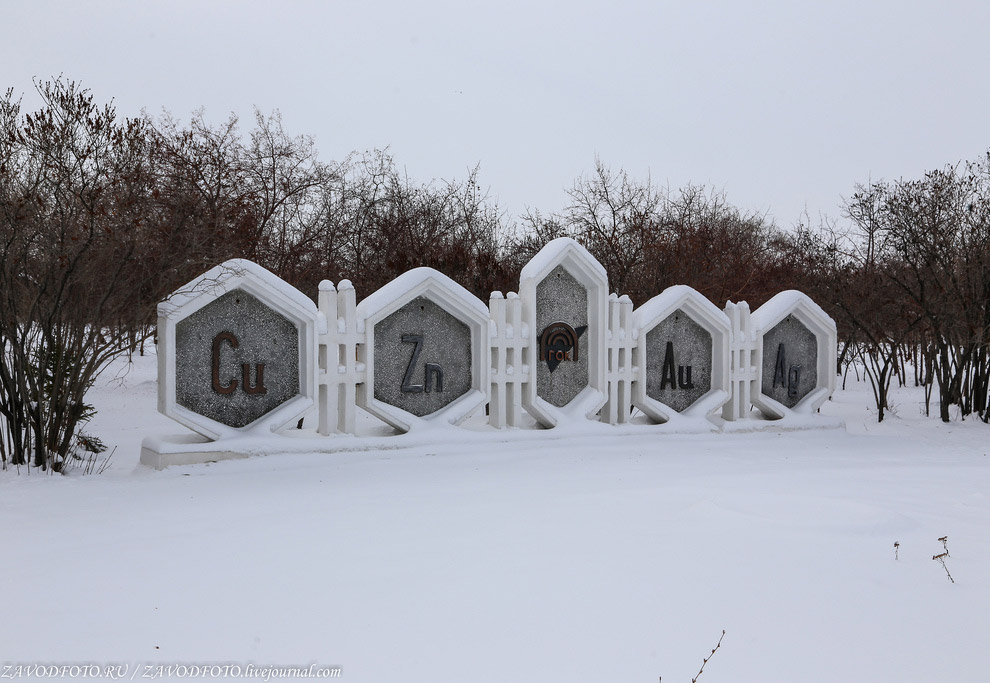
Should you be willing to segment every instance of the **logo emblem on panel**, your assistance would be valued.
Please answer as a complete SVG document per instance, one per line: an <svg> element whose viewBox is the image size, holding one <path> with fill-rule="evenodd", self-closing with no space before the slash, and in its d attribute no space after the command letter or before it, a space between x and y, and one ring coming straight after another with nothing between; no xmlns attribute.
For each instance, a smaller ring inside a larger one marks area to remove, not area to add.
<svg viewBox="0 0 990 683"><path fill-rule="evenodd" d="M578 341L587 329L587 325L581 326L576 329L563 322L556 322L547 326L540 335L539 344L540 359L546 362L549 371L553 372L562 361L578 361Z"/></svg>

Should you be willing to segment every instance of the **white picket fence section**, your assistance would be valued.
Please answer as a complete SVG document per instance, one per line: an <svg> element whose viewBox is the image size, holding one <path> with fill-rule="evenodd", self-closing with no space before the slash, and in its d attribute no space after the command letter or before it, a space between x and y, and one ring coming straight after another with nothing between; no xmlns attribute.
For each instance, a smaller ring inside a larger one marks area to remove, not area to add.
<svg viewBox="0 0 990 683"><path fill-rule="evenodd" d="M336 433L354 434L356 418L356 386L366 381L366 366L362 360L366 338L363 322L358 320L356 313L356 299L354 287L349 280L341 280L336 288L327 279L319 285L318 309L322 317L323 328L318 333L319 358L318 383L318 433L325 436Z"/></svg>
<svg viewBox="0 0 990 683"><path fill-rule="evenodd" d="M633 303L627 295L619 297L615 292L609 296L608 305L606 340L607 363L606 367L607 387L607 400L600 413L600 421L614 425L628 422L631 410L633 383L638 379L638 354L637 343L639 331L634 329L632 323Z"/></svg>
<svg viewBox="0 0 990 683"><path fill-rule="evenodd" d="M533 352L528 326L522 320L522 302L517 293L509 292L505 298L501 292L492 292L489 302L490 318L490 347L491 351L489 423L496 428L520 427L524 409L522 405L523 385L532 380Z"/></svg>
<svg viewBox="0 0 990 683"><path fill-rule="evenodd" d="M730 346L730 373L731 383L730 400L722 407L722 417L727 421L734 421L748 418L751 409L753 392L758 390L756 383L758 377L757 338L751 319L749 304L745 302L734 303L728 300L724 310L729 318L731 327Z"/></svg>

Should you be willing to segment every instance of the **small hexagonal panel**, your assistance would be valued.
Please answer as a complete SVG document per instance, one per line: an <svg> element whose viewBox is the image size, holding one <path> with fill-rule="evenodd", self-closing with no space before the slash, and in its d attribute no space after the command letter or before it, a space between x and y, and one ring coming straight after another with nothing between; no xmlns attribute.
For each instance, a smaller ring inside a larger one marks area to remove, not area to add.
<svg viewBox="0 0 990 683"><path fill-rule="evenodd" d="M243 427L253 422L300 393L299 351L300 337L296 325L255 297L239 288L228 292L177 323L175 329L175 388L176 404L229 427Z"/></svg>
<svg viewBox="0 0 990 683"><path fill-rule="evenodd" d="M680 308L661 321L646 333L646 395L678 412L685 410L712 388L713 343L711 334Z"/></svg>
<svg viewBox="0 0 990 683"><path fill-rule="evenodd" d="M731 380L729 372L731 324L727 315L696 290L684 285L676 285L667 288L634 311L632 320L633 328L639 330L635 368L637 380L632 386L633 404L653 420L660 423L698 419L709 420L713 411L721 407L730 397Z"/></svg>
<svg viewBox="0 0 990 683"><path fill-rule="evenodd" d="M536 343L538 351L536 375L538 396L554 406L563 407L576 397L589 383L589 335L585 334L588 327L588 293L586 288L562 266L557 266L536 286Z"/></svg>
<svg viewBox="0 0 990 683"><path fill-rule="evenodd" d="M358 358L366 364L368 381L357 385L356 400L360 406L400 431L408 431L430 424L457 424L484 406L488 397L490 317L488 307L463 287L434 269L422 267L407 271L366 298L357 307L356 314L365 327L367 343L359 347Z"/></svg>
<svg viewBox="0 0 990 683"><path fill-rule="evenodd" d="M426 297L419 296L399 308L374 325L374 399L406 411L418 417L425 417L441 409L469 391L472 385L472 357L470 328L466 324Z"/></svg>
<svg viewBox="0 0 990 683"><path fill-rule="evenodd" d="M792 408L818 385L818 341L814 333L805 326L794 314L790 314L763 335L762 393L788 408Z"/></svg>

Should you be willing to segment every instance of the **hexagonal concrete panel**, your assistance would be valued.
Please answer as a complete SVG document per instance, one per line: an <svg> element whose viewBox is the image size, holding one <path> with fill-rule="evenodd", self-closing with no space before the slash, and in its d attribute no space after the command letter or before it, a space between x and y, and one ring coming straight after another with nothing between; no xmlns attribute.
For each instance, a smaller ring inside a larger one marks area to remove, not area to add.
<svg viewBox="0 0 990 683"><path fill-rule="evenodd" d="M250 424L300 393L299 368L299 330L292 322L255 297L240 289L233 289L175 324L175 381L176 403L196 413L231 427L242 427Z"/></svg>
<svg viewBox="0 0 990 683"><path fill-rule="evenodd" d="M356 400L360 406L400 431L407 431L433 424L457 424L484 406L488 399L490 314L487 306L462 286L434 269L422 267L405 272L363 300L357 307L357 317L365 326L367 343L358 349L359 360L366 363L368 381L357 385Z"/></svg>
<svg viewBox="0 0 990 683"><path fill-rule="evenodd" d="M429 299L421 296L410 301L374 325L374 356L375 360L374 397L378 400L406 411L418 417L425 417L441 409L469 391L472 384L472 358L470 329L467 325Z"/></svg>
<svg viewBox="0 0 990 683"><path fill-rule="evenodd" d="M646 395L668 406L679 413L683 411L712 389L713 342L711 333L707 331L682 309L678 308L646 333Z"/></svg>
<svg viewBox="0 0 990 683"><path fill-rule="evenodd" d="M588 337L585 333L588 327L588 293L586 288L562 266L557 266L536 287L536 345L540 356L537 360L536 375L538 396L554 406L563 407L576 397L589 383L589 348ZM555 345L561 347L551 349Z"/></svg>
<svg viewBox="0 0 990 683"><path fill-rule="evenodd" d="M568 237L560 237L547 243L520 271L519 288L524 329L528 328L528 341L533 347L523 356L528 358L529 380L523 383L521 396L524 409L544 427L551 428L568 421L598 418L598 412L606 402L608 385L606 374L607 355L606 334L608 323L608 279L606 270L585 247Z"/></svg>
<svg viewBox="0 0 990 683"><path fill-rule="evenodd" d="M818 341L814 333L810 330L793 313L787 316L765 334L763 340L762 393L788 408L792 408L818 385Z"/></svg>

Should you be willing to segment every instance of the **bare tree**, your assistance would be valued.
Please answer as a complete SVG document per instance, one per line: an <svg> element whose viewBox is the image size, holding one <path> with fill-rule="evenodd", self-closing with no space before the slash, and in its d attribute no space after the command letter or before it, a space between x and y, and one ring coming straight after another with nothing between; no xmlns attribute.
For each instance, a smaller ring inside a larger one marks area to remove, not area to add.
<svg viewBox="0 0 990 683"><path fill-rule="evenodd" d="M149 139L142 120L118 121L113 106L98 107L89 93L71 82L55 81L36 85L43 102L42 109L22 116L10 90L0 105L0 139L5 140L0 168L0 423L0 455L4 461L60 470L72 449L76 430L89 413L83 397L102 367L124 347L130 314L145 291L134 271L153 180L147 163Z"/></svg>
<svg viewBox="0 0 990 683"><path fill-rule="evenodd" d="M560 213L546 214L531 210L523 219L525 234L515 240L514 252L528 257L552 237L569 236L580 242L606 267L612 290L630 295L639 304L673 284L689 284L719 304L726 300L750 297L756 304L772 295L773 286L779 278L773 269L781 263L775 252L778 231L760 215L743 213L728 203L724 195L693 184L674 192L655 186L649 178L640 182L623 171L615 172L597 160L592 176L578 178L568 192L569 202Z"/></svg>
<svg viewBox="0 0 990 683"><path fill-rule="evenodd" d="M861 232L864 271L878 273L884 289L895 290L887 307L896 306L904 312L900 318L919 334L928 381L936 380L939 391L939 413L942 421L950 421L950 407L957 404L963 416L976 412L987 421L990 374L988 346L990 331L990 175L986 161L928 172L922 179L860 185L847 206L847 214ZM887 329L904 329L888 318ZM892 361L897 352L890 347L885 354Z"/></svg>

